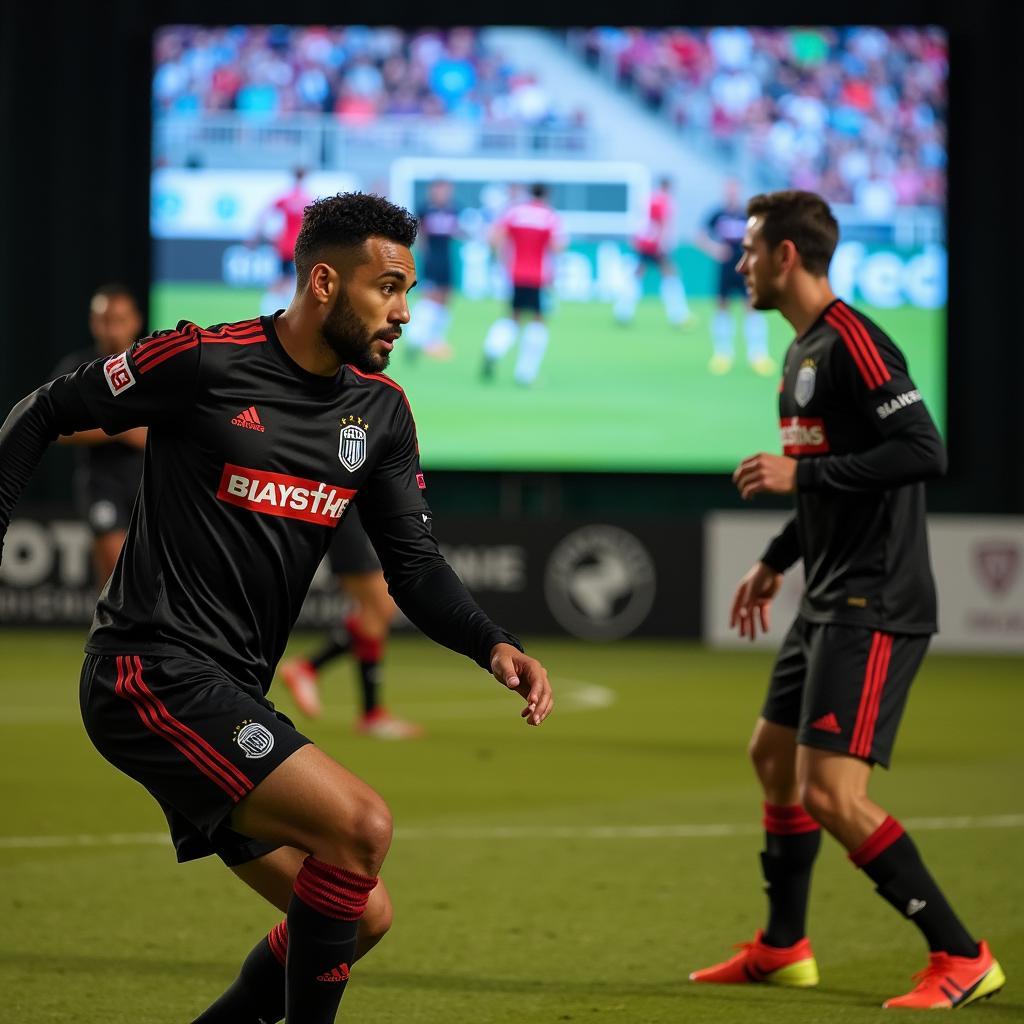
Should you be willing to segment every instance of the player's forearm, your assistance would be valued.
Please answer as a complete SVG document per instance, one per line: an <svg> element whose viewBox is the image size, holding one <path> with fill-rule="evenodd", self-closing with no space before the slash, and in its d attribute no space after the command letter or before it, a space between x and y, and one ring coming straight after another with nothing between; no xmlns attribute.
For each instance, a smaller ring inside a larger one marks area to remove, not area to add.
<svg viewBox="0 0 1024 1024"><path fill-rule="evenodd" d="M769 544L760 560L771 569L778 573L784 573L802 557L796 516L793 516L783 529Z"/></svg>
<svg viewBox="0 0 1024 1024"><path fill-rule="evenodd" d="M870 492L941 477L947 469L947 459L944 445L933 424L921 422L885 440L875 447L860 453L837 456L824 456L800 460L797 471L797 483L799 491L827 491Z"/></svg>
<svg viewBox="0 0 1024 1024"><path fill-rule="evenodd" d="M499 643L509 643L522 651L522 646L516 638L492 622L474 600L456 574L445 562L401 588L392 587L392 595L400 608L413 624L432 640L473 660L484 669L489 669L492 648Z"/></svg>
<svg viewBox="0 0 1024 1024"><path fill-rule="evenodd" d="M12 410L0 430L0 535L6 532L14 506L47 448L59 435L95 425L90 423L87 410L67 376L48 384L22 399Z"/></svg>

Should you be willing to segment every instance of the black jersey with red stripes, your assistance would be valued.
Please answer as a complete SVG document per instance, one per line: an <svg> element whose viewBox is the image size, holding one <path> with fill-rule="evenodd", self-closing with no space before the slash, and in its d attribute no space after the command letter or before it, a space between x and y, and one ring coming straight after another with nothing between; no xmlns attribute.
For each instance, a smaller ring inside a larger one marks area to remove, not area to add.
<svg viewBox="0 0 1024 1024"><path fill-rule="evenodd" d="M314 574L352 500L358 501L368 517L413 514L427 518L413 419L401 388L387 376L361 373L348 365L332 378L311 374L290 359L277 337L272 317L202 329L189 322L140 340L124 354L88 364L75 372L74 384L96 422L110 433L143 424L150 428L141 490L121 557L100 598L86 650L93 653L195 655L216 661L244 684L266 690Z"/></svg>
<svg viewBox="0 0 1024 1024"><path fill-rule="evenodd" d="M782 452L797 459L797 515L769 547L763 560L781 572L802 556L806 581L800 612L810 621L845 623L896 632L926 634L936 630L936 601L926 533L924 480L944 473L946 463L943 442L911 377L903 353L878 325L840 300L833 301L809 329L793 341L787 351L779 395Z"/></svg>

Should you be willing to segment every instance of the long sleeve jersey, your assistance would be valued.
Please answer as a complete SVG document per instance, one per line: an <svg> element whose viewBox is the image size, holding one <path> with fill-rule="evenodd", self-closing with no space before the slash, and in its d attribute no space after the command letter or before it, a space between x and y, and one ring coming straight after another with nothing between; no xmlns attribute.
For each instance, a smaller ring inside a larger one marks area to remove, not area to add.
<svg viewBox="0 0 1024 1024"><path fill-rule="evenodd" d="M936 599L926 534L924 481L945 473L946 457L943 442L917 388L909 376L904 356L890 338L867 317L836 299L787 350L779 396L782 453L798 459L796 515L770 544L761 560L781 573L802 556L806 581L800 612L808 621L842 623L903 633L926 634L936 631Z"/></svg>
<svg viewBox="0 0 1024 1024"><path fill-rule="evenodd" d="M100 427L111 435L141 424L149 428L141 488L120 558L99 599L86 647L89 652L187 656L216 661L245 687L265 694L314 574L351 502L357 504L397 603L428 636L486 666L494 643L518 641L487 618L443 559L432 535L413 417L403 391L391 378L345 366L333 378L311 374L294 362L281 345L271 317L202 329L188 322L138 341L124 354L93 361L37 390L16 406L0 431L0 538L6 530L17 497L48 444L59 434Z"/></svg>

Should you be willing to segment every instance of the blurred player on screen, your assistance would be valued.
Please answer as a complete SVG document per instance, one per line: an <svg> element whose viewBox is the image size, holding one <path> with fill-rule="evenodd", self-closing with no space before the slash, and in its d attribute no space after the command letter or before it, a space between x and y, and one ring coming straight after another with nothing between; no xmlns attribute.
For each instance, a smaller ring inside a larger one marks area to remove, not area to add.
<svg viewBox="0 0 1024 1024"><path fill-rule="evenodd" d="M452 243L459 233L458 211L453 202L453 188L450 182L439 178L430 184L427 204L416 213L419 223L419 240L423 253L422 286L425 295L416 303L407 333L409 343L408 354L412 359L421 353L439 359L448 359L453 354L445 336L451 319L449 305L454 276Z"/></svg>
<svg viewBox="0 0 1024 1024"><path fill-rule="evenodd" d="M279 275L264 296L261 305L261 314L268 315L287 305L295 286L295 271L294 256L295 246L301 227L305 208L313 201L313 197L307 192L303 184L305 173L304 168L295 168L292 187L271 203L260 217L257 234L265 235L267 222L273 219L280 225L273 235L273 242L279 262Z"/></svg>
<svg viewBox="0 0 1024 1024"><path fill-rule="evenodd" d="M708 369L715 374L726 374L732 367L735 355L735 323L730 300L736 296L743 300L745 309L744 326L747 359L752 369L761 376L772 376L776 371L776 364L768 354L768 326L763 314L750 307L746 300L745 283L735 268L743 253L742 242L746 224L746 214L740 192L739 182L731 178L725 182L724 204L710 213L696 240L698 246L719 263L717 308L712 323L713 354Z"/></svg>
<svg viewBox="0 0 1024 1024"><path fill-rule="evenodd" d="M692 318L682 278L671 258L672 232L675 210L672 195L672 179L662 176L650 200L647 221L643 230L633 241L637 262L634 276L625 276L620 293L614 303L614 315L620 323L629 324L634 318L647 270L652 267L658 271L660 282L660 294L669 323L678 327L692 325Z"/></svg>
<svg viewBox="0 0 1024 1024"><path fill-rule="evenodd" d="M547 201L548 189L543 183L530 185L528 200L511 205L496 223L491 241L495 251L506 260L512 287L510 315L500 319L491 326L485 339L482 375L486 381L494 378L497 363L519 339L518 355L514 371L515 382L526 387L536 379L548 344L548 328L545 322L543 290L552 280L552 258L564 245L559 217ZM520 337L521 319L529 317Z"/></svg>

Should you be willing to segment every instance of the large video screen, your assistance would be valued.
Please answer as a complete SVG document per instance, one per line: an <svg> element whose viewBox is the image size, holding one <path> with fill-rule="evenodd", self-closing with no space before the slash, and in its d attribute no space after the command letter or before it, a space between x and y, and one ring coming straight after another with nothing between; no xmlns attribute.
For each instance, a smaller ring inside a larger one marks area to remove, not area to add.
<svg viewBox="0 0 1024 1024"><path fill-rule="evenodd" d="M775 405L780 362L793 333L778 313L751 311L735 269L747 200L754 193L792 187L818 191L832 204L843 233L830 270L835 292L879 323L899 344L940 428L945 425L947 103L948 43L936 27L482 28L416 29L350 26L178 26L159 28L154 45L151 233L153 241L152 328L231 321L286 307L296 284L290 258L298 217L312 198L354 189L386 195L421 217L412 318L387 370L410 396L427 468L464 469L720 472L754 450L779 450Z"/></svg>

